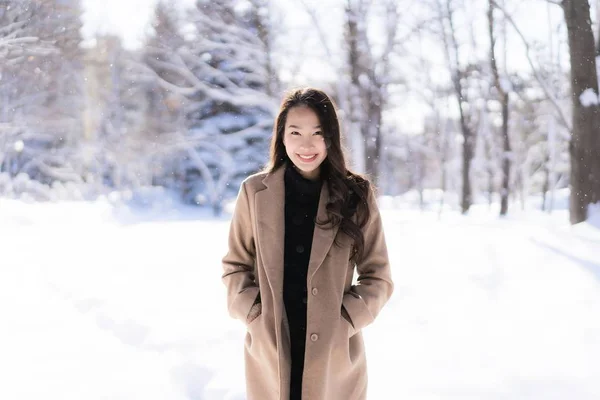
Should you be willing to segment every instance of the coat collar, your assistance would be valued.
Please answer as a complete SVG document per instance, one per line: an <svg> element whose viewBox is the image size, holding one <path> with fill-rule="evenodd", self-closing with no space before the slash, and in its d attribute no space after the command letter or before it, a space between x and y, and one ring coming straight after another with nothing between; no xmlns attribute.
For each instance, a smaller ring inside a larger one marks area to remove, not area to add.
<svg viewBox="0 0 600 400"><path fill-rule="evenodd" d="M284 246L285 224L285 192L284 173L287 165L284 164L263 179L264 189L255 193L255 213L257 220L257 245L270 284L274 292L282 295L283 291ZM322 264L335 239L339 226L332 228L328 225L322 226L315 224L307 277L307 286L312 277ZM329 188L324 179L320 193L316 220L325 222L328 218L326 207L329 199Z"/></svg>

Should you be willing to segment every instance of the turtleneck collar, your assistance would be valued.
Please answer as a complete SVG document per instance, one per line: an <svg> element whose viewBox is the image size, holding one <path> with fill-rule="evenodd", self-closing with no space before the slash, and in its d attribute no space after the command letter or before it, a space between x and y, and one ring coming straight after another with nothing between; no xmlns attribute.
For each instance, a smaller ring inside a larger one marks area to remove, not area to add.
<svg viewBox="0 0 600 400"><path fill-rule="evenodd" d="M322 179L311 180L304 177L292 163L287 163L284 177L286 186L286 193L293 193L299 195L311 197L319 195L322 184Z"/></svg>

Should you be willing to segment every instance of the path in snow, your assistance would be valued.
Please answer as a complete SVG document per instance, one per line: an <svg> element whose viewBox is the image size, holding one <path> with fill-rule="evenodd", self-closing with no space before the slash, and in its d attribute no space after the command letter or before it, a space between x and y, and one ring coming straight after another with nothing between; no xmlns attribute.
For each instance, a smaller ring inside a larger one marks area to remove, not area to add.
<svg viewBox="0 0 600 400"><path fill-rule="evenodd" d="M6 378L0 386L0 398L29 400L38 398L68 400L125 399L166 400L244 400L242 352L244 327L226 315L220 260L225 251L228 220L194 220L192 215L182 219L119 224L106 218L108 210L94 206L77 208L61 205L29 206L12 204L9 214L0 206L0 242L2 246L2 267L0 271L0 316L3 328L0 337L0 375ZM600 230L584 225L572 228L554 218L531 215L515 220L500 220L484 213L470 217L448 214L438 221L435 215L407 210L385 210L383 214L396 287L394 295L375 323L364 331L369 367L370 399L444 400L449 399L565 399L586 400L600 397Z"/></svg>

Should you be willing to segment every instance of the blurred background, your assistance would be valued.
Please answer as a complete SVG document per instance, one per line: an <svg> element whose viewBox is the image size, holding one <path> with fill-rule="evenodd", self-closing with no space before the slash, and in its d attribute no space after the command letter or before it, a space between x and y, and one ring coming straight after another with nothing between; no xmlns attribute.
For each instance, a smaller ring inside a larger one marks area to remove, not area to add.
<svg viewBox="0 0 600 400"><path fill-rule="evenodd" d="M8 399L244 399L243 326L227 317L219 260L225 253L230 211L241 181L265 166L275 116L284 92L294 87L315 86L329 93L338 105L349 166L376 182L397 289L391 301L365 335L372 399L538 399L583 400L600 398L600 103L598 94L600 2L593 0L179 0L0 0L0 321L0 372L8 381L0 386L0 397Z"/></svg>
<svg viewBox="0 0 600 400"><path fill-rule="evenodd" d="M265 165L273 120L283 93L293 87L311 85L327 90L339 105L349 162L356 171L369 174L384 195L398 196L414 190L424 208L433 195L441 208L446 202L466 213L474 202L500 203L503 216L510 209L525 209L532 194L542 198L534 207L549 211L557 207L557 192L574 184L572 223L587 219L587 205L599 201L597 110L597 78L594 73L597 44L596 2L574 1L575 13L546 0L445 1L279 0L175 1L139 0L117 1L72 0L2 1L0 7L1 34L0 107L0 194L13 198L48 200L65 197L91 199L109 192L124 194L163 187L185 203L211 207L218 215L225 201L235 195L242 179ZM570 85L571 64L578 67L576 85ZM570 31L575 42L586 44L569 48Z"/></svg>

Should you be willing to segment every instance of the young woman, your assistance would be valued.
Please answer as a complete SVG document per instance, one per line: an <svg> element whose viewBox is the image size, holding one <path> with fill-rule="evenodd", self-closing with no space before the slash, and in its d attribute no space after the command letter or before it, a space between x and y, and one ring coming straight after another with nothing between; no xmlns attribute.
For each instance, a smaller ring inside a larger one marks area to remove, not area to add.
<svg viewBox="0 0 600 400"><path fill-rule="evenodd" d="M366 360L361 329L372 323L393 292L393 286L382 224L373 190L367 180L346 169L340 141L340 128L334 105L326 94L317 89L305 88L290 93L284 98L275 126L271 144L270 164L265 171L246 178L240 189L229 232L229 250L223 260L223 281L227 289L228 310L231 316L244 322L247 327L244 352L247 395L248 400L361 400L366 398L367 386ZM359 273L357 283L353 284L354 269Z"/></svg>

